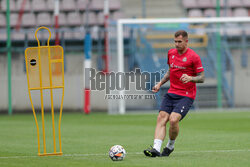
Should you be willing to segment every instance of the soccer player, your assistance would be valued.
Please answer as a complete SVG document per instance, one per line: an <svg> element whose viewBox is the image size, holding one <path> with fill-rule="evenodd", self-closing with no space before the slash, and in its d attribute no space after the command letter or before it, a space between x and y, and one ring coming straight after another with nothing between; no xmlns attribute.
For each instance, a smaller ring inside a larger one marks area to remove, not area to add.
<svg viewBox="0 0 250 167"><path fill-rule="evenodd" d="M168 61L169 69L164 76L160 82L153 87L153 92L158 92L161 86L168 81L170 81L170 88L163 98L162 102L157 119L154 138L154 144L152 149L148 149L144 150L144 154L149 157L164 156L169 156L174 149L174 144L179 132L179 123L185 116L188 112L194 101L196 94L196 83L203 83L205 78L204 71L199 55L197 54L191 49L187 47L188 40L188 36L187 32L183 30L180 30L175 33L174 37L175 49L170 49L168 52ZM168 142L166 146L160 154L162 142L164 141L166 134L166 125L168 121L170 125L169 130L169 138Z"/></svg>

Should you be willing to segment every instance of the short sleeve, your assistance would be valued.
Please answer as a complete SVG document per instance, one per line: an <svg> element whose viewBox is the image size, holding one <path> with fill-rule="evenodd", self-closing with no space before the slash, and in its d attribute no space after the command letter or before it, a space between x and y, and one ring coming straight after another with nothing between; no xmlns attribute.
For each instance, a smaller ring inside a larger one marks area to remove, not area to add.
<svg viewBox="0 0 250 167"><path fill-rule="evenodd" d="M194 65L194 69L195 73L199 73L205 70L203 69L205 68L203 68L201 60L198 54L195 54L193 61Z"/></svg>

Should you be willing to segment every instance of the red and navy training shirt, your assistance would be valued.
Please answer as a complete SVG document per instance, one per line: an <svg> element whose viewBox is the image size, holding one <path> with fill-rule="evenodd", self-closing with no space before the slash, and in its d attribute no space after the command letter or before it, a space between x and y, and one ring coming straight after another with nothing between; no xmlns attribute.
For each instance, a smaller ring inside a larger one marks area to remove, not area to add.
<svg viewBox="0 0 250 167"><path fill-rule="evenodd" d="M195 99L196 93L196 83L192 82L189 82L185 84L180 80L180 77L184 74L186 74L190 76L196 76L198 72L199 73L203 71L204 71L199 55L195 53L192 49L188 48L184 54L180 55L179 56L177 49L170 49L168 52L168 63L170 71L170 88L167 93L171 93L183 96L186 96Z"/></svg>

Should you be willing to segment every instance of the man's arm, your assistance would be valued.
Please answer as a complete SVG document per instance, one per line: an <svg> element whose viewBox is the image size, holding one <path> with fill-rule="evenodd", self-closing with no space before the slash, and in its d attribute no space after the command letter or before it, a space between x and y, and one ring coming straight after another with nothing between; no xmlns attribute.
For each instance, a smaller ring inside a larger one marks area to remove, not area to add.
<svg viewBox="0 0 250 167"><path fill-rule="evenodd" d="M203 70L202 72L196 74L198 75L196 77L192 77L191 82L200 83L204 83L205 78L205 74Z"/></svg>
<svg viewBox="0 0 250 167"><path fill-rule="evenodd" d="M183 83L193 82L198 83L203 83L205 79L205 75L204 71L201 72L196 74L198 75L194 77L190 76L186 75L188 74L183 74L180 79Z"/></svg>
<svg viewBox="0 0 250 167"><path fill-rule="evenodd" d="M167 82L170 78L170 71L168 70L164 76L161 81L152 88L152 91L156 93L157 92L160 90L161 85L162 85Z"/></svg>
<svg viewBox="0 0 250 167"><path fill-rule="evenodd" d="M160 82L160 86L166 83L170 78L170 71L168 70Z"/></svg>

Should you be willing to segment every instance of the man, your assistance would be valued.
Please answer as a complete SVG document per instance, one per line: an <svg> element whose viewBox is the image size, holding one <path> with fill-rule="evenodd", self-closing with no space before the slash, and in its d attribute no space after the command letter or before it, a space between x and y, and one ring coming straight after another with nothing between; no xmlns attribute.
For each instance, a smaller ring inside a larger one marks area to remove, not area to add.
<svg viewBox="0 0 250 167"><path fill-rule="evenodd" d="M154 144L152 149L148 149L144 150L144 154L149 157L164 156L169 156L174 149L174 144L179 132L179 121L183 119L188 112L194 101L196 94L196 83L203 83L205 78L204 74L204 70L202 66L201 60L198 54L197 54L191 49L187 47L188 40L188 36L187 32L183 30L178 30L175 34L174 40L176 48L168 50L168 61L169 69L166 73L161 81L153 87L153 92L158 92L161 86L165 83L170 80L170 88L164 97L158 114L156 127L155 129ZM169 140L166 146L160 154L162 142L164 141L166 134L166 125L168 121L170 123L169 132Z"/></svg>

